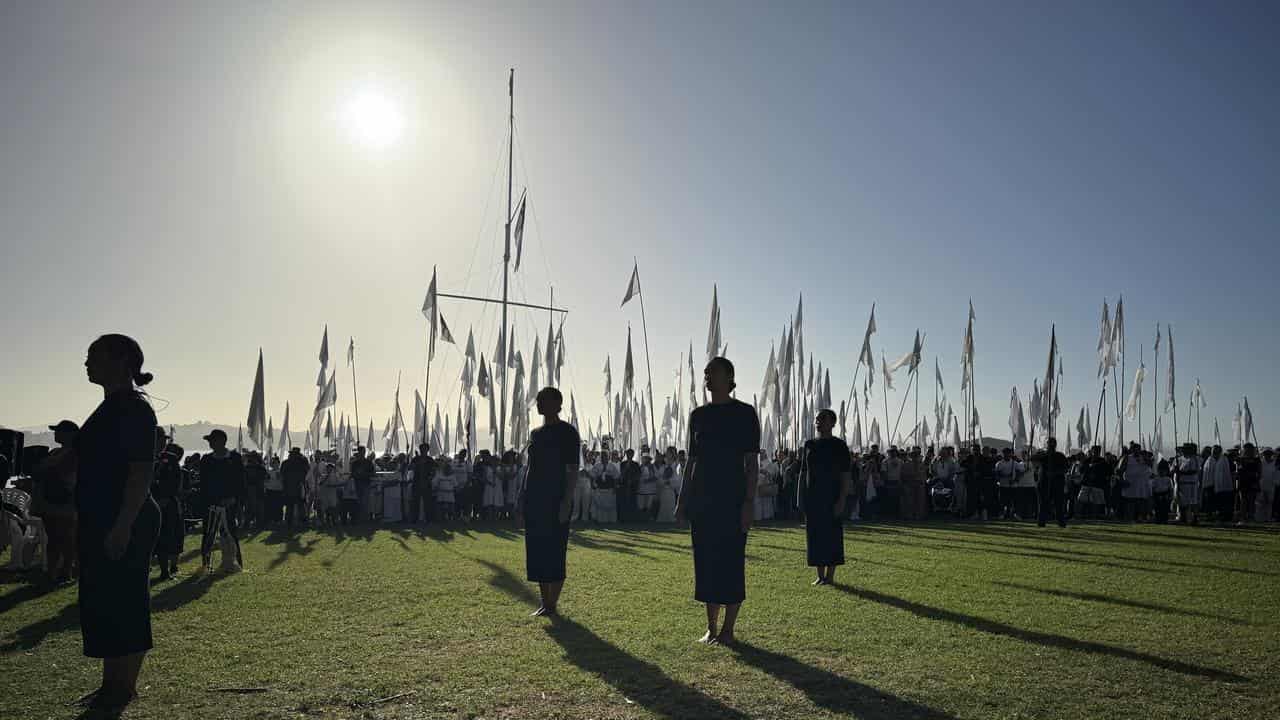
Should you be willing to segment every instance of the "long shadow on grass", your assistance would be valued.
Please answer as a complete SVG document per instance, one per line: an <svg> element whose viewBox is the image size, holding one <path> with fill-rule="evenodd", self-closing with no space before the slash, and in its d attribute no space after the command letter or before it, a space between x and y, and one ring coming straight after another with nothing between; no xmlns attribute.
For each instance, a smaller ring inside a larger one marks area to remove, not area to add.
<svg viewBox="0 0 1280 720"><path fill-rule="evenodd" d="M1236 625L1248 625L1249 623L1227 616L1184 609L1166 605L1125 599L1099 594L1074 592L999 581L991 581L994 585L1043 594L1051 596L1102 603L1152 611L1181 616L1209 619Z"/></svg>
<svg viewBox="0 0 1280 720"><path fill-rule="evenodd" d="M943 621L995 635L1013 638L1021 641L1079 652L1103 655L1142 662L1156 667L1185 675L1227 682L1248 682L1248 678L1234 673L1161 657L1130 649L1020 628L988 619L930 606L902 598L866 589L842 585L834 585L840 591L865 600L882 604L909 612L923 618Z"/></svg>
<svg viewBox="0 0 1280 720"><path fill-rule="evenodd" d="M1049 560L1068 563L1089 565L1118 570L1164 574L1163 569L1134 564L1124 564L1091 560L1075 556L1070 553L1059 555L1043 552L1031 552L995 549L981 546L971 548L958 546L973 543L962 540L949 540L945 542L930 542L919 539L905 540L897 542L860 537L850 539L855 542L881 545L897 548L912 546L928 547L933 549L960 553L967 552L979 552L1014 557Z"/></svg>
<svg viewBox="0 0 1280 720"><path fill-rule="evenodd" d="M267 568L268 572L276 569L293 557L304 557L314 552L314 546L320 542L320 538L312 538L304 544L298 534L289 530L274 530L263 541L263 545L284 545L276 557L272 559Z"/></svg>
<svg viewBox="0 0 1280 720"><path fill-rule="evenodd" d="M655 665L635 657L605 640L573 620L557 616L545 629L549 637L561 646L568 661L610 685L625 697L661 717L677 718L746 718L746 715L693 687L672 678Z"/></svg>
<svg viewBox="0 0 1280 720"><path fill-rule="evenodd" d="M562 647L568 660L576 666L606 682L627 698L661 717L676 718L727 718L744 720L747 716L692 687L674 680L657 666L639 659L604 640L577 622L558 616L545 629L549 637ZM489 585L529 605L538 604L538 598L525 582L505 568L489 561L476 560L491 572Z"/></svg>
<svg viewBox="0 0 1280 720"><path fill-rule="evenodd" d="M739 642L732 647L741 661L765 672L803 692L815 705L836 713L866 720L895 720L905 718L920 720L945 720L954 716L885 692L791 657L748 644Z"/></svg>

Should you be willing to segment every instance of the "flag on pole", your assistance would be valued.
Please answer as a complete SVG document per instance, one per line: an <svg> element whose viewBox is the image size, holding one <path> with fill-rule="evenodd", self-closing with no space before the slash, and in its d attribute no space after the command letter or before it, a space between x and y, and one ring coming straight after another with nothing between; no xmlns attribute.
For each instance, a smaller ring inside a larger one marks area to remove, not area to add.
<svg viewBox="0 0 1280 720"><path fill-rule="evenodd" d="M287 402L284 418L279 437L278 448L282 450L288 450L291 446L291 434L289 429L290 417L290 412L289 403Z"/></svg>
<svg viewBox="0 0 1280 720"><path fill-rule="evenodd" d="M706 350L706 357L708 362L719 354L721 348L722 342L720 319L720 311L718 303L718 287L713 284L713 299L710 316L709 327Z"/></svg>
<svg viewBox="0 0 1280 720"><path fill-rule="evenodd" d="M505 332L505 328L500 328L495 349L493 356L493 367L500 369L506 362L505 357L506 353ZM501 377L499 372L493 373L494 379L500 382Z"/></svg>
<svg viewBox="0 0 1280 720"><path fill-rule="evenodd" d="M631 329L628 325L628 331L626 351L624 367L623 390L624 395L630 396L633 391L634 375L634 371L631 336Z"/></svg>
<svg viewBox="0 0 1280 720"><path fill-rule="evenodd" d="M1171 326L1167 326L1168 354L1168 369L1166 383L1166 398L1164 408L1162 412L1167 412L1172 408L1176 409L1175 386L1175 367L1174 344Z"/></svg>
<svg viewBox="0 0 1280 720"><path fill-rule="evenodd" d="M422 308L423 315L428 319L429 325L428 354L428 362L434 357L440 319L437 292L437 273L434 265L432 276Z"/></svg>
<svg viewBox="0 0 1280 720"><path fill-rule="evenodd" d="M867 327L864 334L864 338L859 357L859 362L867 366L869 374L872 370L873 366L873 357L870 346L870 338L877 330L875 319L875 303L873 302Z"/></svg>
<svg viewBox="0 0 1280 720"><path fill-rule="evenodd" d="M524 229L527 194L522 194L518 210L513 234L516 248L516 253L514 270L519 271L522 254L522 245Z"/></svg>
<svg viewBox="0 0 1280 720"><path fill-rule="evenodd" d="M442 314L438 314L439 319L440 339L444 342L456 345L456 343L446 322Z"/></svg>
<svg viewBox="0 0 1280 720"><path fill-rule="evenodd" d="M353 336L349 336L349 345L347 353L347 362L350 367L354 362L354 353L355 349L354 344L354 340Z"/></svg>
<svg viewBox="0 0 1280 720"><path fill-rule="evenodd" d="M478 392L481 397L488 397L492 390L492 381L488 372L483 353L481 353L480 358L477 382L477 388Z"/></svg>
<svg viewBox="0 0 1280 720"><path fill-rule="evenodd" d="M1145 366L1141 362L1135 373L1134 381L1130 393L1125 409L1125 416L1128 420L1132 421L1137 418L1138 410L1142 397L1142 387L1145 377Z"/></svg>
<svg viewBox="0 0 1280 720"><path fill-rule="evenodd" d="M463 356L471 360L476 360L476 353L473 329L469 326L467 340Z"/></svg>
<svg viewBox="0 0 1280 720"><path fill-rule="evenodd" d="M370 419L366 444L366 448L371 455L373 451L374 435L374 427L373 420Z"/></svg>
<svg viewBox="0 0 1280 720"><path fill-rule="evenodd" d="M329 360L329 355L327 331L327 323L324 327L322 342L319 353L319 358L322 368L326 368Z"/></svg>
<svg viewBox="0 0 1280 720"><path fill-rule="evenodd" d="M604 393L606 400L612 396L612 390L611 361L609 356L606 356L606 363L604 367L605 385Z"/></svg>
<svg viewBox="0 0 1280 720"><path fill-rule="evenodd" d="M1082 450L1088 448L1091 440L1086 430L1086 421L1087 409L1082 406L1076 426L1077 434L1077 446Z"/></svg>
<svg viewBox="0 0 1280 720"><path fill-rule="evenodd" d="M1254 435L1254 426L1253 419L1247 396L1243 396L1243 418L1241 444L1248 442L1250 437Z"/></svg>
<svg viewBox="0 0 1280 720"><path fill-rule="evenodd" d="M247 423L250 438L260 449L264 449L269 440L265 411L263 354L260 347L259 357L252 391Z"/></svg>
<svg viewBox="0 0 1280 720"><path fill-rule="evenodd" d="M881 365L885 387L886 391L894 389L892 378L891 370L884 360L883 351L882 353L882 365Z"/></svg>
<svg viewBox="0 0 1280 720"><path fill-rule="evenodd" d="M633 297L641 293L638 273L638 262L633 267L633 272L631 276L626 290L620 306L624 306Z"/></svg>
<svg viewBox="0 0 1280 720"><path fill-rule="evenodd" d="M1199 380L1197 377L1192 396L1192 404L1201 408L1207 407L1207 403L1204 399Z"/></svg>
<svg viewBox="0 0 1280 720"><path fill-rule="evenodd" d="M1100 325L1100 333L1097 348L1099 359L1097 377L1102 378L1115 364L1112 324L1111 325L1109 304L1104 300Z"/></svg>

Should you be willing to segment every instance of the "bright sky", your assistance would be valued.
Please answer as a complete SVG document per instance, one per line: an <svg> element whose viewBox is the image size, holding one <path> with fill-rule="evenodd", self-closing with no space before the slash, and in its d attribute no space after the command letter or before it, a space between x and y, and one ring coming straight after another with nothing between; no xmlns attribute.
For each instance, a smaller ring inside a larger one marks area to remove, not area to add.
<svg viewBox="0 0 1280 720"><path fill-rule="evenodd" d="M765 358L804 291L807 349L832 368L833 396L845 398L870 304L878 301L875 354L902 355L917 327L927 332L926 365L939 356L953 403L959 405L958 364L968 298L976 307L978 405L987 435L1006 435L1008 393L1043 375L1050 324L1056 323L1065 361L1064 420L1098 398L1095 351L1101 302L1125 294L1130 379L1144 344L1148 367L1156 322L1175 328L1180 431L1185 435L1187 396L1198 375L1206 392L1204 439L1218 416L1225 440L1239 398L1248 393L1262 442L1273 442L1280 414L1274 323L1280 183L1279 11L1265 3L591 3L7 3L0 10L0 302L1 423L16 427L87 416L100 397L83 375L84 348L100 332L128 332L144 345L162 423L245 420L259 346L265 351L267 412L279 423L289 401L297 433L314 402L319 338L328 323L342 411L353 411L345 341L356 337L361 424L385 425L399 374L406 414L423 379L425 322L419 310L434 264L445 292L500 294L507 67L516 67L516 192L529 187L530 207L524 262L512 279L513 298L568 306L566 384L591 422L600 411L605 355L611 353L618 387L628 322L644 372L639 304L618 307L635 255L641 267L658 400L670 393L681 350L704 350L712 282L719 284L724 336L747 398L760 387ZM497 332L494 310L444 300L444 312L460 342L474 324L479 348L491 355ZM460 352L446 346L433 369L431 402L456 409ZM517 310L517 338L527 356L548 317ZM926 375L920 406L932 406L932 383Z"/></svg>

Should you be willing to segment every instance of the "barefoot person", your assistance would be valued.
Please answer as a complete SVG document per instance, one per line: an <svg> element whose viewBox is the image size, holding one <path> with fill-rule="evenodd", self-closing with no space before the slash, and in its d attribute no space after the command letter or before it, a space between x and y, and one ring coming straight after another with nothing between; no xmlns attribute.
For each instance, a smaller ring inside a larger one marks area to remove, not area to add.
<svg viewBox="0 0 1280 720"><path fill-rule="evenodd" d="M689 420L689 446L683 488L677 507L677 519L690 521L695 575L695 599L705 604L707 629L700 642L729 644L733 642L735 622L745 595L745 551L747 536L753 517L757 481L760 432L758 417L752 407L729 396L735 385L733 364L725 357L715 357L705 366L704 385L711 395L711 402L693 410ZM724 623L717 632L717 626L722 605L725 610Z"/></svg>
<svg viewBox="0 0 1280 720"><path fill-rule="evenodd" d="M536 394L537 411L543 418L543 425L531 432L528 453L528 469L521 504L524 519L527 574L528 581L539 583L541 604L532 616L556 615L558 601L566 575L566 557L573 490L577 481L581 445L577 430L559 417L562 407L562 395L556 388L546 387Z"/></svg>
<svg viewBox="0 0 1280 720"><path fill-rule="evenodd" d="M105 399L83 425L76 438L78 534L79 542L79 610L85 656L103 659L102 685L92 696L92 706L107 710L120 710L135 698L138 675L146 652L152 648L149 581L150 561L159 531L160 511L150 494L156 451L156 420L153 410L137 388L150 382L153 375L142 371L144 355L137 342L127 336L111 334L98 338L89 348L85 364L89 381L103 387Z"/></svg>
<svg viewBox="0 0 1280 720"><path fill-rule="evenodd" d="M819 410L814 421L818 437L806 442L803 449L800 482L800 501L805 514L808 566L816 568L817 578L813 585L829 585L834 583L835 566L844 564L844 552L842 520L851 485L851 455L843 439L833 437L832 430L837 418L832 409Z"/></svg>

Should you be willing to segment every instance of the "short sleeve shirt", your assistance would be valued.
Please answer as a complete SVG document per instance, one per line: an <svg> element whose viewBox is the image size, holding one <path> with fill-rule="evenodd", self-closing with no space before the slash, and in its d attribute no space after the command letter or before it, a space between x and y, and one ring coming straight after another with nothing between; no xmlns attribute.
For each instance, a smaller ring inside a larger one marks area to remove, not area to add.
<svg viewBox="0 0 1280 720"><path fill-rule="evenodd" d="M524 497L524 509L526 526L530 532L550 529L558 525L559 506L563 498L567 467L579 465L581 444L577 430L566 421L534 429L530 435L529 458Z"/></svg>
<svg viewBox="0 0 1280 720"><path fill-rule="evenodd" d="M131 390L118 392L106 397L83 425L75 440L78 459L76 502L82 532L107 533L113 525L122 505L130 464L137 462L153 463L156 455L156 419L153 410L141 394Z"/></svg>
<svg viewBox="0 0 1280 720"><path fill-rule="evenodd" d="M812 439L805 444L802 478L803 482L802 500L807 504L830 504L835 502L840 488L840 476L844 473L850 472L851 464L850 453L846 444L842 439L835 437Z"/></svg>
<svg viewBox="0 0 1280 720"><path fill-rule="evenodd" d="M690 416L688 458L694 465L693 473L700 496L693 499L695 509L714 507L740 506L746 499L744 455L758 453L760 446L760 428L758 418L752 405L737 400L721 404L707 404L694 409Z"/></svg>

